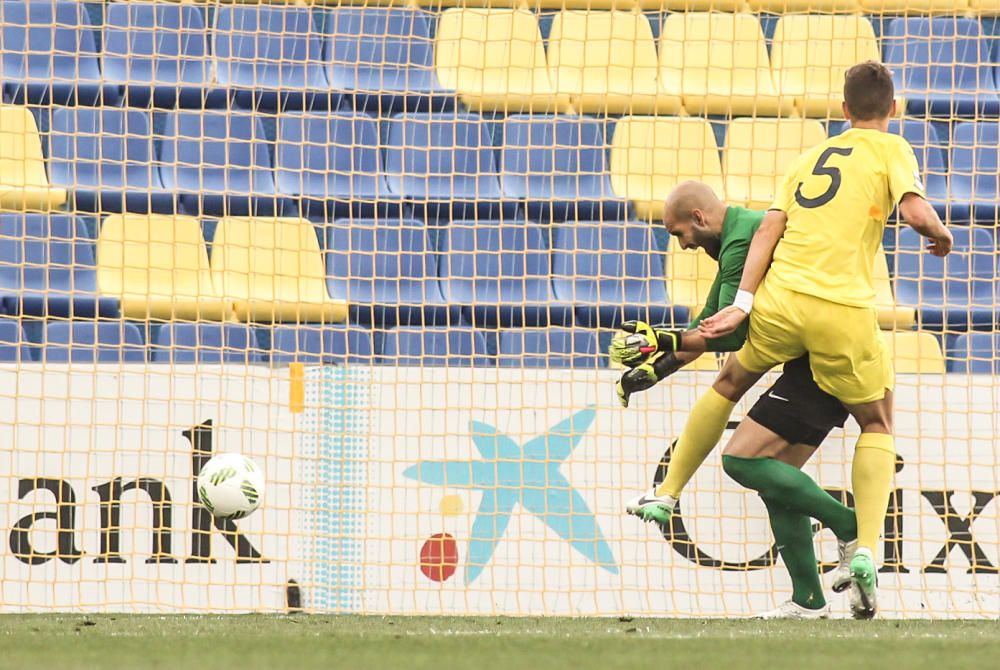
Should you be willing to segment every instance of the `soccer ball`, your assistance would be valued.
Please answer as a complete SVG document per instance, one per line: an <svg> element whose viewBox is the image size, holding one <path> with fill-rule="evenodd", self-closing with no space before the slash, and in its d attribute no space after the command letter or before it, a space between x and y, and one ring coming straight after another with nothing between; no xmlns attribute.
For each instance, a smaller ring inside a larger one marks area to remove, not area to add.
<svg viewBox="0 0 1000 670"><path fill-rule="evenodd" d="M218 519L238 519L248 516L260 506L264 493L264 475L258 466L250 459L240 454L228 453L214 456L204 465L199 474L197 482L199 500L204 507Z"/></svg>

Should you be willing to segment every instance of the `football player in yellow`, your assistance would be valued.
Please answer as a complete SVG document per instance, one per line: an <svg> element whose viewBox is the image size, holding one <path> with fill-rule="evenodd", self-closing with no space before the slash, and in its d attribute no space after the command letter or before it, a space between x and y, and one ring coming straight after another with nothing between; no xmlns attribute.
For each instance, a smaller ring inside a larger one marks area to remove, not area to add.
<svg viewBox="0 0 1000 670"><path fill-rule="evenodd" d="M806 151L788 171L780 191L751 242L738 293L733 305L698 324L700 332L708 339L727 335L750 317L747 341L719 374L713 389L729 400L737 401L768 369L808 353L813 376L820 388L842 401L861 427L853 458L852 477L858 528L858 547L850 563L851 577L871 615L876 611L876 570L874 554L885 516L895 463L892 415L893 370L878 329L871 269L889 214L896 208L907 224L930 241L927 251L939 257L950 253L953 238L925 198L914 151L902 137L887 133L890 116L895 114L894 88L890 72L880 62L868 61L851 67L845 77L843 110L852 128ZM748 488L767 486L767 460L730 444L722 456L726 473ZM729 415L704 418L726 422Z"/></svg>

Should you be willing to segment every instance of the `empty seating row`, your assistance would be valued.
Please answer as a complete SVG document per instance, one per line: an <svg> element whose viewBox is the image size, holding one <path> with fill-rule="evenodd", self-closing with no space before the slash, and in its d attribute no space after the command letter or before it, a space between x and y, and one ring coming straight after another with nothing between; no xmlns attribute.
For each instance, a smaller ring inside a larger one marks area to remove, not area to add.
<svg viewBox="0 0 1000 670"><path fill-rule="evenodd" d="M244 325L209 323L167 323L150 329L148 344L141 325L120 321L61 321L46 323L39 341L30 341L17 320L0 317L0 362L93 363L259 363L286 364L292 362L315 364L373 363L409 366L468 366L605 368L608 359L598 351L598 338L594 331L559 328L512 330L486 333L466 327L404 327L374 332L350 326L316 326L278 327L268 332L271 348L263 348L256 329Z"/></svg>
<svg viewBox="0 0 1000 670"><path fill-rule="evenodd" d="M148 112L117 108L54 108L48 125L49 181L34 118L23 106L2 105L0 115L0 155L0 209L52 209L72 197L74 210L100 212L182 212L198 215L300 215L321 222L344 216L389 215L405 206L405 215L436 221L457 218L514 218L520 209L531 220L626 219L628 201L639 218L660 217L664 197L681 179L703 179L731 202L766 208L787 165L804 150L823 140L827 133L818 121L802 119L736 119L723 126L692 117L626 117L615 123L609 148L604 121L578 116L516 115L492 124L473 114L400 114L382 124L382 134L372 118L351 112L287 113L271 117L247 111L178 111L164 113L165 136L154 143ZM903 135L915 148L930 200L951 222L996 221L1000 184L997 172L1000 126L992 121L955 124L950 155L932 123L893 120L889 131ZM720 127L726 132L721 154L715 138ZM273 120L277 128L274 143L264 129Z"/></svg>
<svg viewBox="0 0 1000 670"><path fill-rule="evenodd" d="M858 15L787 15L777 22L770 53L758 17L749 13L686 12L666 15L659 31L659 52L647 15L622 11L564 11L555 15L545 46L536 15L525 9L451 8L437 16L416 9L350 8L320 10L267 6L218 6L210 32L201 7L160 3L112 3L107 6L100 55L87 10L83 3L45 0L6 0L0 4L3 35L0 80L9 99L39 103L115 104L122 95L133 105L216 107L235 103L272 109L337 109L343 101L359 109L380 111L438 111L454 107L456 94L473 110L637 113L679 113L787 115L794 107L808 116L839 117L843 70L856 62L881 56L872 23ZM901 18L891 21L882 37L885 61L893 65L899 91L911 113L941 115L998 115L1000 108L990 53L977 20Z"/></svg>

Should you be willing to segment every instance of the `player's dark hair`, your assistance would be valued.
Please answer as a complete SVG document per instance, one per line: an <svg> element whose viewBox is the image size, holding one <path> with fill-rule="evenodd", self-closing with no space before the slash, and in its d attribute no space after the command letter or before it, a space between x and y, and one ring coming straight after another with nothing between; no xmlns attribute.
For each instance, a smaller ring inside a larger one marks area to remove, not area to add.
<svg viewBox="0 0 1000 670"><path fill-rule="evenodd" d="M890 71L880 62L869 60L853 66L845 73L844 97L850 117L860 121L871 121L889 116L894 98L894 86Z"/></svg>

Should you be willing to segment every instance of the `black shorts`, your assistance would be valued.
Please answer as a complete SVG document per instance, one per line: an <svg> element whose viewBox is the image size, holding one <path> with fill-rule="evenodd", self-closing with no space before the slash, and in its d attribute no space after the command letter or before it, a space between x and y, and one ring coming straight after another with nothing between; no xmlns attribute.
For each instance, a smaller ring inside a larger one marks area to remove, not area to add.
<svg viewBox="0 0 1000 670"><path fill-rule="evenodd" d="M783 374L768 390L764 392L746 415L792 444L800 443L818 447L834 427L843 427L849 413L838 400L820 389L813 379L807 355L784 364Z"/></svg>

